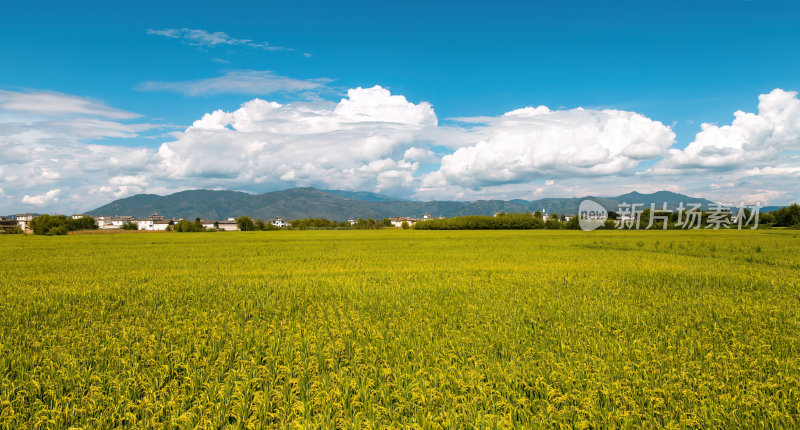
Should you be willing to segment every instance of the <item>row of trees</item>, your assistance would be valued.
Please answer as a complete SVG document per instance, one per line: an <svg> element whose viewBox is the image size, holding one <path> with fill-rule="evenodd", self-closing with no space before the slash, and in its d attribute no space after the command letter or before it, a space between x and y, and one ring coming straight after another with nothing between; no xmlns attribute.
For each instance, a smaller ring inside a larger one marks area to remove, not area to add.
<svg viewBox="0 0 800 430"><path fill-rule="evenodd" d="M31 229L35 235L66 235L69 231L86 230L92 230L98 228L94 218L89 216L84 216L77 219L69 218L64 215L49 215L45 214L34 218L31 223Z"/></svg>
<svg viewBox="0 0 800 430"><path fill-rule="evenodd" d="M463 230L498 229L580 229L578 216L573 216L568 220L563 216L552 214L545 219L539 211L533 214L528 213L520 214L505 214L501 213L494 217L486 216L464 216L438 220L430 220L417 222L413 228L423 230ZM793 204L773 212L759 214L759 226L791 227L800 228L800 206ZM664 221L657 212L654 218L650 224L651 212L647 207L640 213L638 221L639 229L664 229ZM687 219L687 211L682 213L676 212L670 213L666 219L667 229L682 229ZM602 229L618 229L617 221L620 215L610 210L607 219ZM712 212L702 211L699 215L699 223L695 220L694 226L699 224L699 228L707 228ZM626 221L625 228L636 228L637 221ZM750 210L745 209L743 222L748 221L751 216ZM735 227L728 216L726 224L731 228ZM752 227L755 222L751 221L747 228Z"/></svg>
<svg viewBox="0 0 800 430"><path fill-rule="evenodd" d="M533 214L529 213L498 214L494 216L465 216L442 219L436 219L417 222L412 228L422 230L483 230L506 229L576 229L580 228L576 217L572 217L569 221L564 221L556 213L545 219L539 211Z"/></svg>
<svg viewBox="0 0 800 430"><path fill-rule="evenodd" d="M247 216L243 216L235 219L237 227L240 231L263 231L280 230L280 228L273 225L269 222L264 221L259 219L254 221L253 219Z"/></svg>
<svg viewBox="0 0 800 430"><path fill-rule="evenodd" d="M471 230L494 229L580 229L578 218L573 216L567 221L565 217L552 214L546 218L538 211L534 213L510 214L501 213L496 216L465 216L443 219L436 219L417 222L413 227L422 230ZM62 235L72 231L98 229L94 218L90 216L74 219L61 215L40 215L32 221L31 228L36 235ZM292 220L292 229L375 229L393 227L390 219L375 220L371 218L365 219L359 218L353 226L348 222L341 222L320 218ZM800 228L800 206L796 203L773 212L760 214L760 225L765 226L788 227ZM236 218L237 228L242 231L267 231L281 229L268 222L244 216ZM199 218L194 221L182 220L170 225L167 230L178 232L193 232L214 231L205 229ZM686 219L686 213L681 214L674 212L669 215L667 222L667 229L682 229L677 221ZM650 209L646 208L641 214L639 220L639 228L644 230L650 223ZM615 212L609 211L609 217L603 228L610 229L617 228L614 220L620 218ZM705 228L708 223L710 212L702 211L700 217L700 227ZM124 230L138 230L137 223L126 223L120 227ZM652 223L651 229L663 229L663 220ZM749 218L751 214L747 210L744 217ZM408 228L408 224L404 222L403 228Z"/></svg>
<svg viewBox="0 0 800 430"><path fill-rule="evenodd" d="M366 219L360 218L352 225L348 222L342 221L343 222L333 221L323 218L312 218L308 219L293 220L291 223L291 228L300 230L313 229L377 229L381 228L392 227L391 219L386 218L381 220L377 220L370 218Z"/></svg>
<svg viewBox="0 0 800 430"><path fill-rule="evenodd" d="M391 222L388 218L383 220L365 219L359 219L352 226L349 222L341 221L343 222L329 220L324 218L311 218L303 219L293 220L289 229L296 229L300 230L313 229L372 229L383 228L392 226ZM260 219L255 220L247 216L236 218L237 228L241 231L267 231L280 230L282 229ZM169 230L179 232L193 232L212 231L204 228L199 219L193 222L185 221L180 221L173 226Z"/></svg>
<svg viewBox="0 0 800 430"><path fill-rule="evenodd" d="M307 219L293 220L291 224L292 228L301 230L310 229L331 229L350 228L349 222L341 222L333 221L323 218L311 218Z"/></svg>
<svg viewBox="0 0 800 430"><path fill-rule="evenodd" d="M800 228L800 206L793 204L787 207L784 207L776 211L760 213L758 217L759 227L789 227ZM681 212L672 212L667 219L667 229L681 229L685 227L677 222L685 223L687 220L687 211ZM650 223L651 210L647 208L640 214L639 225L640 229L646 228ZM713 212L705 211L700 211L699 222L700 228L706 228L709 224ZM745 228L751 228L754 224L754 220L750 220L752 213L749 209L745 209L743 215L743 219L738 222L748 223ZM734 208L734 212L727 217L727 225L731 228L738 226L732 223L730 217L738 215L738 211ZM663 220L658 219L658 221L654 221L651 229L663 229ZM611 218L612 211L608 215Z"/></svg>
<svg viewBox="0 0 800 430"><path fill-rule="evenodd" d="M797 203L792 205L778 209L779 210L763 215L762 216L762 222L766 223L769 221L776 226L781 227L796 227L800 228L800 207ZM772 217L773 218L768 220L763 220L764 215Z"/></svg>

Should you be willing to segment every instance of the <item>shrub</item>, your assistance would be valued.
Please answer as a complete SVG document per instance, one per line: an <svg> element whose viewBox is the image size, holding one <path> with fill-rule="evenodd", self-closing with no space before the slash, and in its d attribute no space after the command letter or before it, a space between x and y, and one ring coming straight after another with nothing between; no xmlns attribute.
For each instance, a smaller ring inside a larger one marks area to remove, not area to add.
<svg viewBox="0 0 800 430"><path fill-rule="evenodd" d="M127 223L123 223L120 227L121 230L138 230L138 224L133 222L125 222Z"/></svg>

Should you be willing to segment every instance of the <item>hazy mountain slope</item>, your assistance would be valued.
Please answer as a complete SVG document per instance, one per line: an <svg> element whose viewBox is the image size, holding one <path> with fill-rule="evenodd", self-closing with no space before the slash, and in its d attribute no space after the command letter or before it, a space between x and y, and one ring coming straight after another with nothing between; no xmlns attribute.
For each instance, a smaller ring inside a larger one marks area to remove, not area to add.
<svg viewBox="0 0 800 430"><path fill-rule="evenodd" d="M245 215L258 219L267 219L282 216L292 219L318 217L339 220L355 217L379 219L396 216L421 216L426 213L435 216L490 215L498 211L511 212L532 212L545 210L549 213L568 214L576 213L583 198L550 198L533 201L519 200L481 200L468 202L452 201L437 201L423 202L403 200L393 200L389 197L374 193L331 190L325 191L309 188L296 188L286 190L257 194L220 190L198 190L184 191L166 196L143 194L120 199L89 212L90 215L130 215L141 218L157 213L170 218L176 217L214 219L223 219ZM630 193L616 197L588 197L610 210L616 210L620 202L649 204L654 201L659 206L665 201L669 207L675 207L680 202L699 202L706 205L712 202L665 191L650 194Z"/></svg>

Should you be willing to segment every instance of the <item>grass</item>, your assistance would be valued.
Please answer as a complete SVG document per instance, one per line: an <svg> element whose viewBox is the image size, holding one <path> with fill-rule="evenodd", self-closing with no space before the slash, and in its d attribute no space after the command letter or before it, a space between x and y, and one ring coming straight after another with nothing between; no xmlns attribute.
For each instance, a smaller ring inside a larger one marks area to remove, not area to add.
<svg viewBox="0 0 800 430"><path fill-rule="evenodd" d="M426 231L300 231L138 235L0 236L0 426L4 428L135 427L139 428L412 427L428 428L499 427L800 427L800 233L793 231Z"/></svg>

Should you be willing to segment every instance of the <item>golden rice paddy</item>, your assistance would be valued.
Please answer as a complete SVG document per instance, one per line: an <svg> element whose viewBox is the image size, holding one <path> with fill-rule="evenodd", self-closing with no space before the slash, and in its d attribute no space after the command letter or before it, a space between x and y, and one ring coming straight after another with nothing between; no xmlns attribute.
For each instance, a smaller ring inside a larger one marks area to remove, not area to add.
<svg viewBox="0 0 800 430"><path fill-rule="evenodd" d="M124 428L533 428L545 426L589 428L800 427L800 240L798 231L423 231L305 231L0 237L0 427L9 429Z"/></svg>

